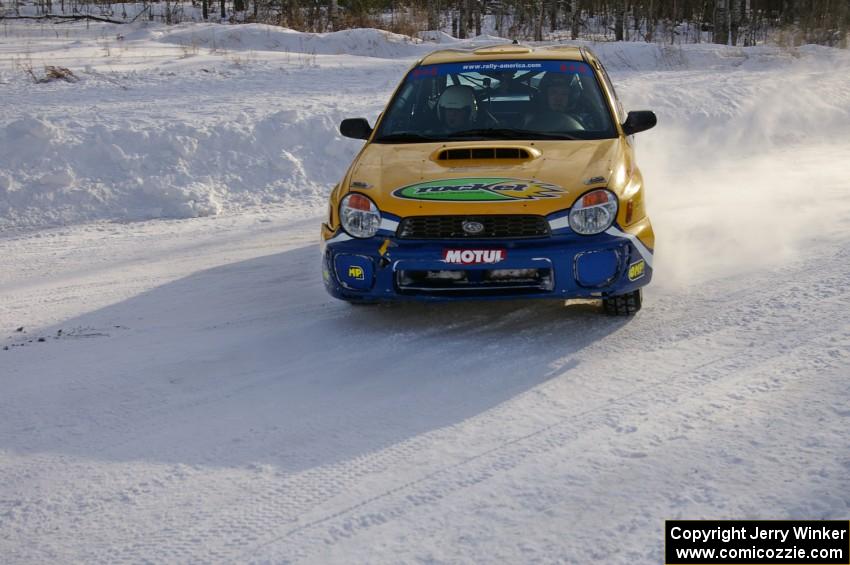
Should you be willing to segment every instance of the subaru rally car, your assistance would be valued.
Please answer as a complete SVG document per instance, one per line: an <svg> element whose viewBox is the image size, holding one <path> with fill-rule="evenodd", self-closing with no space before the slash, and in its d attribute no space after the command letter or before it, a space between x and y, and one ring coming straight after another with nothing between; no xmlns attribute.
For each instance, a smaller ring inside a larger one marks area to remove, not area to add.
<svg viewBox="0 0 850 565"><path fill-rule="evenodd" d="M645 209L643 179L635 161L632 134L654 127L657 118L651 111L624 112L605 69L589 49L563 46L531 47L515 44L469 50L450 49L434 52L416 63L404 78L373 129L364 118L346 119L340 126L342 135L367 141L331 195L328 217L321 229L324 284L331 295L356 304L392 300L435 300L504 298L599 298L610 315L632 315L641 308L641 288L651 280L654 234Z"/></svg>

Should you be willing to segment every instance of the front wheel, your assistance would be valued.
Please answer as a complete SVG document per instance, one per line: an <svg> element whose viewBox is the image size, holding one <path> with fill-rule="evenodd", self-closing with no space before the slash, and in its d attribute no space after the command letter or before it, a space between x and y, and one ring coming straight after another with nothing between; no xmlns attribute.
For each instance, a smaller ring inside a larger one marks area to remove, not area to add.
<svg viewBox="0 0 850 565"><path fill-rule="evenodd" d="M635 314L641 309L642 303L642 293L641 288L629 293L604 298L602 302L605 313L610 316L630 316Z"/></svg>

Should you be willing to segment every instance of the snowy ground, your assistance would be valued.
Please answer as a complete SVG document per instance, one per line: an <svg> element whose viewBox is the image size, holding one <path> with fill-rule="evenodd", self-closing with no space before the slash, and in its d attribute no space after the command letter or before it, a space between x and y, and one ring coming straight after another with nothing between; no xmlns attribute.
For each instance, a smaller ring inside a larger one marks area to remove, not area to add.
<svg viewBox="0 0 850 565"><path fill-rule="evenodd" d="M850 168L850 56L830 49L659 48L653 45L598 45L627 107L656 109L661 125L637 138L658 242L656 273L641 313L632 320L605 319L595 306L524 302L355 309L326 297L318 274L317 224L325 196L359 146L334 130L341 117L361 115L373 120L407 65L432 47L366 30L316 38L260 26L118 27L14 23L0 33L0 327L0 441L0 554L5 562L552 562L659 563L664 518L836 518L850 516ZM32 85L20 67L47 65L69 66L80 82Z"/></svg>

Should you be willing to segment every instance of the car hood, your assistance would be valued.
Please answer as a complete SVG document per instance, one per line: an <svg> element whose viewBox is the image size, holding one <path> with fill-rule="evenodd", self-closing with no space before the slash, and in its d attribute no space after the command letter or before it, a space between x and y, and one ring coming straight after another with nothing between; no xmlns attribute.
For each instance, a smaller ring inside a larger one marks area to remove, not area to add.
<svg viewBox="0 0 850 565"><path fill-rule="evenodd" d="M622 138L598 140L542 140L530 142L500 141L394 144L368 143L352 166L347 180L349 190L362 193L372 198L382 211L399 216L467 214L547 214L570 207L578 196L592 188L609 186L612 174L625 169L627 155Z"/></svg>

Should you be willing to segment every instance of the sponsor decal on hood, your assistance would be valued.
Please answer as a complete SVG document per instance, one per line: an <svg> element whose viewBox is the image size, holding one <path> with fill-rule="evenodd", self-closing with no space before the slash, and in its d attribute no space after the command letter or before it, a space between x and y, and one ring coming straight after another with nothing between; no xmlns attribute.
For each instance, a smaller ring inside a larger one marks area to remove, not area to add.
<svg viewBox="0 0 850 565"><path fill-rule="evenodd" d="M561 187L535 180L507 178L460 178L456 179L443 179L414 184L396 189L392 194L397 198L430 201L479 202L505 202L521 200L534 200L559 197L566 193Z"/></svg>

